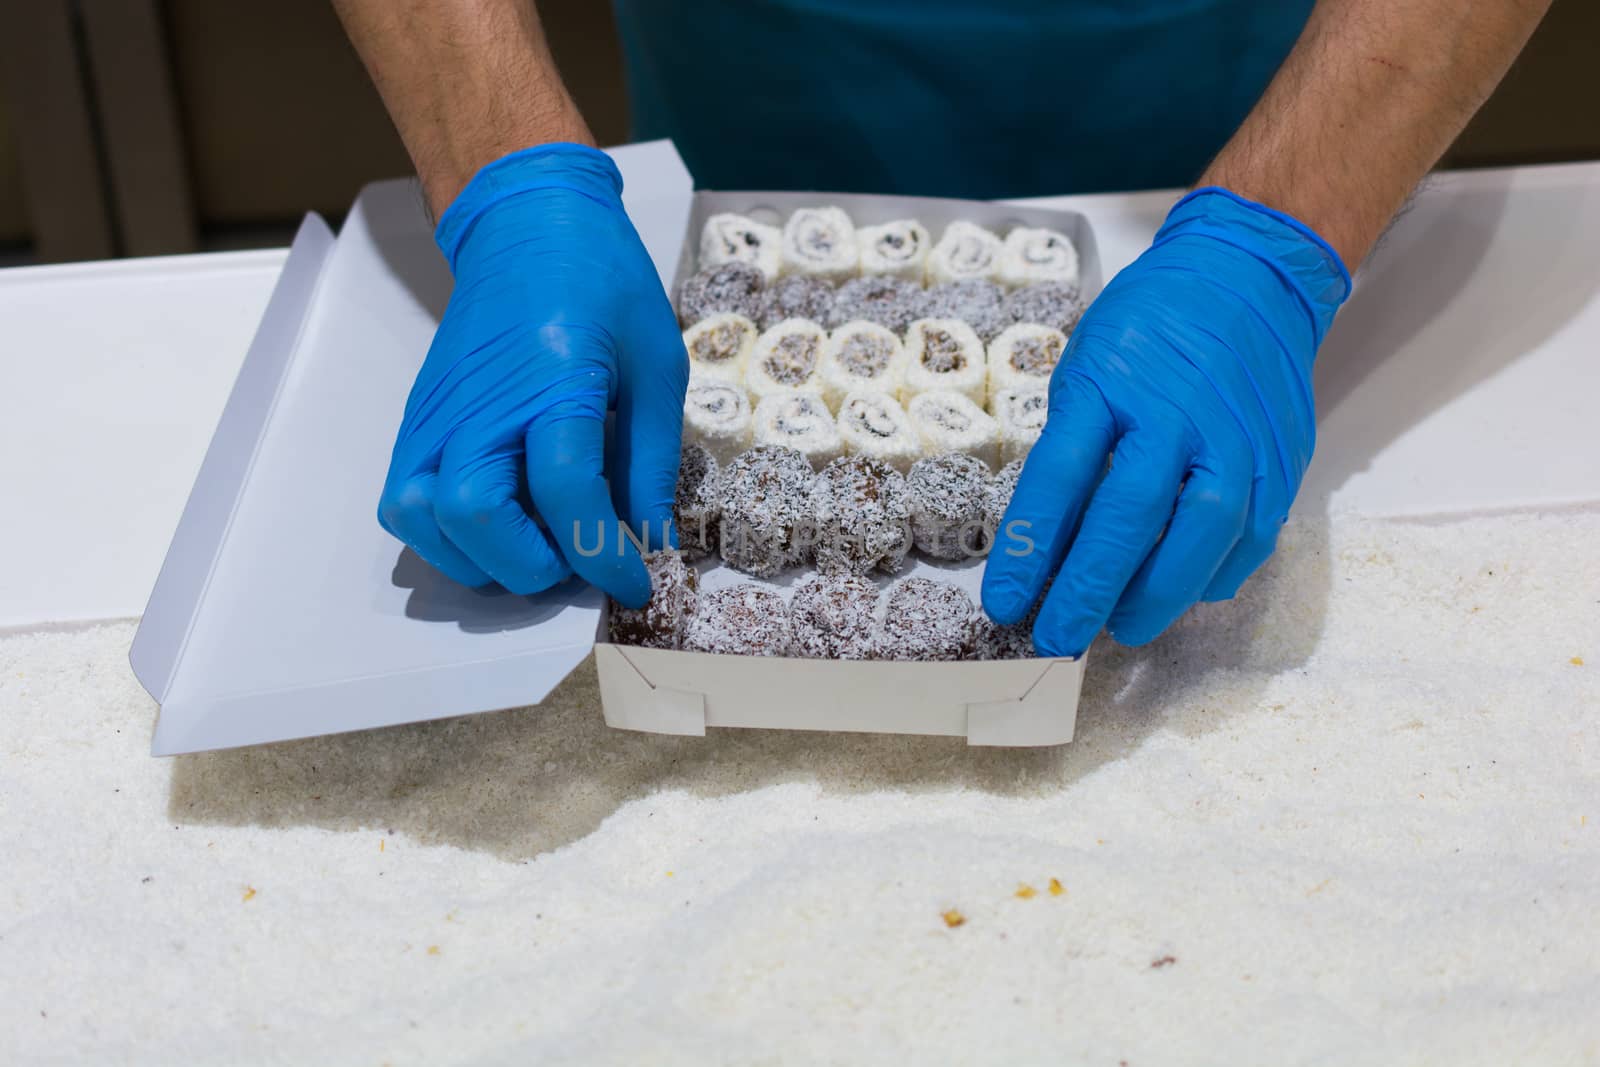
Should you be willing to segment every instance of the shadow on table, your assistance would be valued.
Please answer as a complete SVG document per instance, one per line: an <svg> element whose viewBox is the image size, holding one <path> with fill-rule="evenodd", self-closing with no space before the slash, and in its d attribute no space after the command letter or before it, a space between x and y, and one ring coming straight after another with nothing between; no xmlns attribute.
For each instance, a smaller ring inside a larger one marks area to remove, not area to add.
<svg viewBox="0 0 1600 1067"><path fill-rule="evenodd" d="M545 622L585 595L580 581L575 579L537 595L515 595L496 585L473 589L453 581L431 567L409 548L399 551L389 579L396 588L409 590L404 612L409 619L431 622L452 622L467 633L494 633L525 629Z"/></svg>
<svg viewBox="0 0 1600 1067"><path fill-rule="evenodd" d="M1062 790L1136 748L1154 730L1205 733L1252 706L1273 675L1300 666L1318 641L1329 590L1328 533L1322 524L1292 524L1274 561L1232 603L1201 606L1157 642L1136 651L1102 641L1092 653L1074 744L1054 749L971 749L961 739L714 729L706 738L682 738L613 731L602 720L593 661L585 663L538 707L250 749L179 757L174 761L169 814L178 823L396 830L423 841L485 851L512 860L526 859L585 837L623 804L668 789L714 798L787 782L817 782L825 793L852 794L894 789L926 797L931 805L962 788L1005 796ZM1226 707L1205 699L1221 671L1230 674Z"/></svg>
<svg viewBox="0 0 1600 1067"><path fill-rule="evenodd" d="M1591 234L1600 212L1600 194L1583 181L1541 187L1538 199L1523 197L1509 214L1510 194L1503 185L1465 185L1466 178L1442 174L1391 231L1360 272L1356 293L1340 315L1317 361L1315 389L1320 421L1339 420L1338 442L1319 449L1300 496L1300 514L1323 513L1332 494L1396 439L1459 396L1504 370L1565 327L1594 297L1600 281L1600 247ZM1517 239L1495 245L1495 237L1515 227ZM1342 405L1359 401L1359 408L1340 410Z"/></svg>

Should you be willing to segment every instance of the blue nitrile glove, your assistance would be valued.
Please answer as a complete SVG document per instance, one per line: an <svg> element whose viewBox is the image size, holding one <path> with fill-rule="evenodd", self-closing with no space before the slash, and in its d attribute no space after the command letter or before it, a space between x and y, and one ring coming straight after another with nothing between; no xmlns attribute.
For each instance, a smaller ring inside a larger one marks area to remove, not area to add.
<svg viewBox="0 0 1600 1067"><path fill-rule="evenodd" d="M1153 639L1197 600L1227 600L1271 553L1312 454L1316 427L1311 378L1314 356L1350 286L1350 277L1335 251L1306 225L1221 189L1205 188L1184 197L1172 210L1149 250L1113 280L1079 323L1051 380L1048 420L1026 463L989 558L983 584L983 606L1001 624L1022 620L1054 574L1032 633L1041 655L1080 655L1104 625L1121 643L1137 645Z"/></svg>
<svg viewBox="0 0 1600 1067"><path fill-rule="evenodd" d="M580 145L558 144L518 151L482 169L445 212L434 235L456 278L453 294L407 402L378 512L382 526L450 578L473 587L496 581L514 593L540 592L575 572L629 606L641 606L651 585L639 553L618 527L619 513L637 533L648 522L651 541L660 547L672 512L688 361L668 298L621 201L622 177L605 154ZM615 410L614 438L606 453L607 409Z"/></svg>

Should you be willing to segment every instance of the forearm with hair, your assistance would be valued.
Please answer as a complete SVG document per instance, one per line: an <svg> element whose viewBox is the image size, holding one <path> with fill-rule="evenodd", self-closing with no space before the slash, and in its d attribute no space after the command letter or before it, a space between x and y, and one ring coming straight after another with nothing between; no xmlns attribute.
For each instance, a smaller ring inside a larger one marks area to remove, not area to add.
<svg viewBox="0 0 1600 1067"><path fill-rule="evenodd" d="M1550 5L1551 0L1319 0L1296 46L1254 110L1202 177L1201 184L1222 186L1300 219L1326 238L1352 270L1363 260L1396 212L1499 82Z"/></svg>
<svg viewBox="0 0 1600 1067"><path fill-rule="evenodd" d="M559 141L593 144L593 137L560 80L532 0L333 0L333 5L375 83L417 169L430 211L439 215L481 167L513 151L533 145Z"/></svg>

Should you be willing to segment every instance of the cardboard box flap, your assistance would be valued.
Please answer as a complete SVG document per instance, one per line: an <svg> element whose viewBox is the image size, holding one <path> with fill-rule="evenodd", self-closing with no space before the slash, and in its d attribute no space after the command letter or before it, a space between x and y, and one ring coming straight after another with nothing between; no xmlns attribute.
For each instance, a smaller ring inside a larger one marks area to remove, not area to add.
<svg viewBox="0 0 1600 1067"><path fill-rule="evenodd" d="M262 319L228 399L160 571L130 651L130 662L137 679L158 702L164 701L230 521L247 480L248 471L302 329L311 300L334 245L334 235L322 218L312 213L299 228Z"/></svg>
<svg viewBox="0 0 1600 1067"><path fill-rule="evenodd" d="M948 662L882 662L799 660L711 654L600 644L596 656L606 720L613 727L663 733L697 735L707 727L790 728L852 732L882 732L965 737L970 745L1027 746L1064 744L1072 739L1084 660L1049 659ZM804 684L796 684L797 667L805 670Z"/></svg>
<svg viewBox="0 0 1600 1067"><path fill-rule="evenodd" d="M595 652L605 722L613 728L687 736L703 736L706 728L705 699L702 693L652 684L629 659L624 649L610 644L596 645Z"/></svg>
<svg viewBox="0 0 1600 1067"><path fill-rule="evenodd" d="M336 242L319 223L308 222L217 431L135 646L135 672L163 706L153 746L159 755L242 745L537 703L589 653L603 615L603 595L574 581L531 598L469 590L440 576L378 527L375 511L405 399L448 299L452 283L413 182L394 180L363 189ZM690 205L691 180L669 143L618 150L630 213L663 278L675 267Z"/></svg>
<svg viewBox="0 0 1600 1067"><path fill-rule="evenodd" d="M1051 661L1029 691L1019 698L976 702L967 704L967 737L969 745L1008 747L1050 746L1068 743L1074 738L1076 713L1084 666L1082 658L1074 661Z"/></svg>

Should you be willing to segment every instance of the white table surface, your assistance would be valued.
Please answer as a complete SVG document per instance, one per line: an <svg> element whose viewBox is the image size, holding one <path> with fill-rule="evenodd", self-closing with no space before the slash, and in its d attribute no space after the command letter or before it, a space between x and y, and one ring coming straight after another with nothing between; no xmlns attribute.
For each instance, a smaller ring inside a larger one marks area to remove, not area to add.
<svg viewBox="0 0 1600 1067"><path fill-rule="evenodd" d="M218 418L287 252L270 251L154 258L0 271L0 484L8 501L0 534L0 628L140 615Z"/></svg>
<svg viewBox="0 0 1600 1067"><path fill-rule="evenodd" d="M1297 507L1301 512L1337 510L1404 517L1600 500L1600 239L1600 163L1456 173L1433 178L1359 275L1357 289L1317 363L1320 445ZM213 427L286 253L266 250L0 271L0 481L7 502L0 530L0 628L20 628L141 614ZM1077 208L1095 225L1108 275L1130 262L1148 242L1175 196L1172 192L1059 197L1040 202Z"/></svg>

